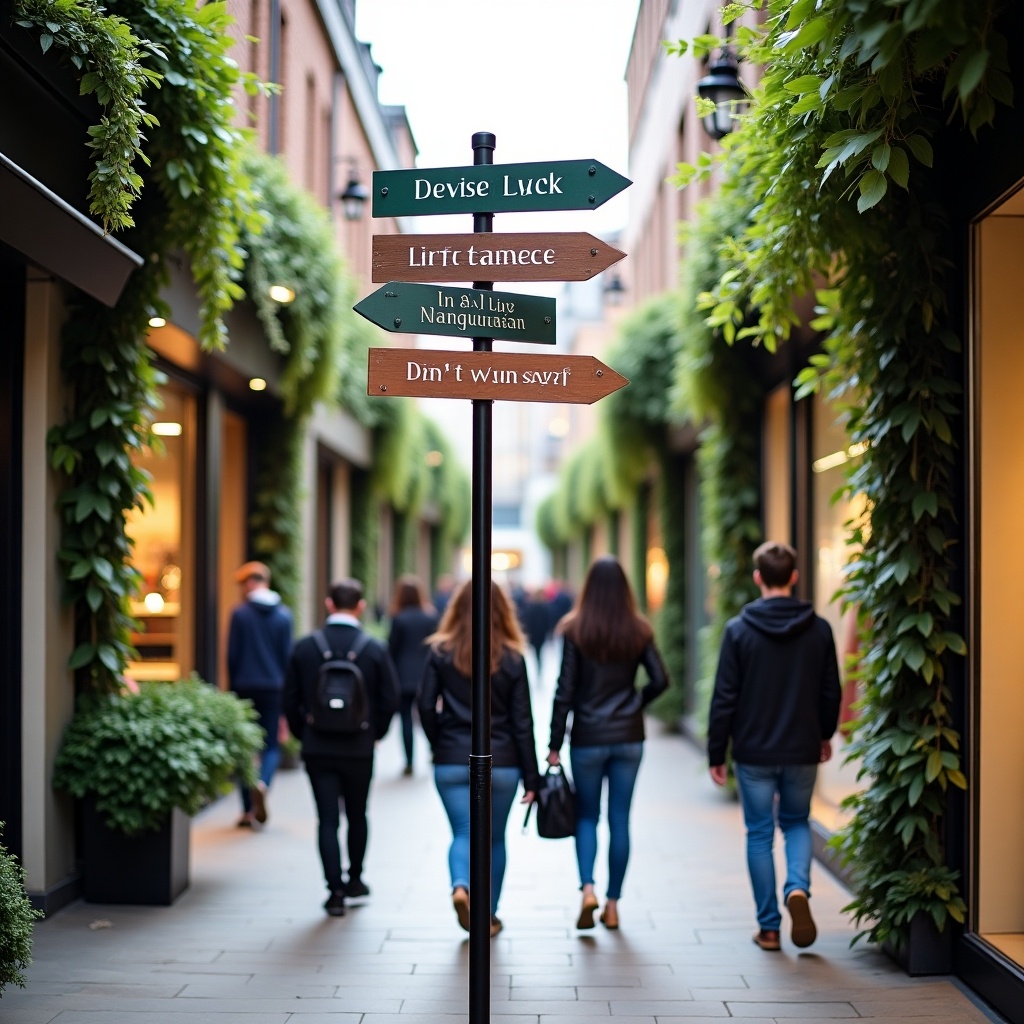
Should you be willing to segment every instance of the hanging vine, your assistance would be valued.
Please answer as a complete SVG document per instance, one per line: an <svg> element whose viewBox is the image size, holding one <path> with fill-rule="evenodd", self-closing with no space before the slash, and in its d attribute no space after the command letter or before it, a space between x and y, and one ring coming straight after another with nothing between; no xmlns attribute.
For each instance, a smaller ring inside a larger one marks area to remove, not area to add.
<svg viewBox="0 0 1024 1024"><path fill-rule="evenodd" d="M846 801L854 819L833 841L841 857L856 868L856 895L848 908L871 940L904 943L914 914L926 912L939 928L965 914L957 876L946 864L944 819L947 789L966 786L950 709L952 659L965 653L952 581L956 568L956 425L960 404L960 344L947 303L950 241L941 201L944 181L934 163L933 141L952 122L974 134L993 119L997 103L1012 102L1004 39L994 29L998 3L961 0L794 0L770 0L764 26L736 31L743 57L765 69L744 124L726 144L723 162L727 186L746 197L750 218L726 243L727 268L701 303L709 322L730 340L748 338L773 350L796 324L795 300L818 289L817 329L823 332L824 350L798 378L799 396L820 388L848 413L850 437L867 448L847 487L866 496L869 512L851 528L852 554L844 600L858 609L863 635L864 706L849 750L867 787ZM682 166L678 181L683 185L708 169ZM729 4L726 20L763 5Z"/></svg>

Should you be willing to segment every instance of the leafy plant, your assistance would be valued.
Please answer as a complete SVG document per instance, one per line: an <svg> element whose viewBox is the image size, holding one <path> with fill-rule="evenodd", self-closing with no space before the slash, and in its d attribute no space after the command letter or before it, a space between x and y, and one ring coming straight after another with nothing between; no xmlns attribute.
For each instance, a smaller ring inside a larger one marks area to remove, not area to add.
<svg viewBox="0 0 1024 1024"><path fill-rule="evenodd" d="M868 513L850 526L851 564L842 599L857 607L864 641L861 669L866 696L849 751L868 787L846 801L854 820L832 840L842 859L855 867L856 893L848 908L865 927L856 937L902 944L914 913L927 912L939 928L965 916L956 873L946 863L944 816L948 789L966 787L951 711L950 669L964 650L953 583L958 532L955 425L959 412L960 343L946 302L951 241L943 212L946 184L934 166L936 137L959 130L976 134L1013 95L1006 72L1006 41L998 32L994 1L769 0L764 25L740 30L735 37L746 59L765 67L750 113L723 149L724 197L741 196L750 217L724 240L725 269L700 301L708 322L730 340L747 338L773 351L799 321L796 300L818 291L818 315L811 325L823 334L823 350L797 378L798 396L820 389L847 414L851 439L865 450L847 485L867 498ZM680 167L679 185L708 173L712 160ZM747 6L733 3L725 16L733 17Z"/></svg>
<svg viewBox="0 0 1024 1024"><path fill-rule="evenodd" d="M94 95L105 113L100 123L90 129L88 145L96 154L96 164L90 175L90 212L99 217L105 231L118 231L135 225L129 210L142 191L143 181L135 167L136 162L149 163L142 146L144 129L157 124L155 116L147 111L143 97L147 89L160 84L160 75L144 64L156 51L152 43L138 38L122 18L106 14L98 4L87 0L15 0L16 24L28 29L38 28L41 49L45 53L56 47L80 74L80 93Z"/></svg>
<svg viewBox="0 0 1024 1024"><path fill-rule="evenodd" d="M228 791L237 777L255 783L254 757L263 744L254 708L231 692L218 690L194 676L175 684L144 682L133 692L81 696L76 713L67 729L55 763L53 786L79 798L92 797L110 827L129 835L157 828L175 806L191 816L208 802Z"/></svg>
<svg viewBox="0 0 1024 1024"><path fill-rule="evenodd" d="M44 916L42 912L32 908L24 889L24 871L15 858L0 843L0 997L8 984L24 987L25 979L23 973L31 964L33 922ZM4 823L0 821L0 838Z"/></svg>

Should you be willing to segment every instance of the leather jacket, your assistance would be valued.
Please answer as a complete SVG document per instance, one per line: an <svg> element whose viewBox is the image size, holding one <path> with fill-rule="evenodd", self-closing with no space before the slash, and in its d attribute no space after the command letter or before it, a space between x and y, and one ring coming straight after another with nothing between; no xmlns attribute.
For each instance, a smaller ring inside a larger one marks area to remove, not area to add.
<svg viewBox="0 0 1024 1024"><path fill-rule="evenodd" d="M431 745L434 763L468 765L472 742L471 728L472 694L471 680L456 669L450 653L432 649L428 656L417 697L417 705L423 730ZM517 767L521 770L525 790L536 792L540 781L537 763L533 721L526 667L521 655L506 651L497 670L490 679L491 715L491 754L493 767Z"/></svg>
<svg viewBox="0 0 1024 1024"><path fill-rule="evenodd" d="M653 640L649 642L639 656L631 661L601 663L586 657L574 642L564 637L562 663L553 704L549 750L560 750L565 736L568 714L572 712L573 717L569 740L573 746L591 746L642 741L645 737L642 709L668 688L669 678ZM637 670L641 664L647 672L648 682L639 690L635 684Z"/></svg>

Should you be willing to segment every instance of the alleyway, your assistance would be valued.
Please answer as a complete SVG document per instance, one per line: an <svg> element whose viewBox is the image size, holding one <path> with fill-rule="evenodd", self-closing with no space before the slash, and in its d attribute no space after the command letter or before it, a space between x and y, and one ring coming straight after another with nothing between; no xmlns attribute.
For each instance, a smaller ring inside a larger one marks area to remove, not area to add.
<svg viewBox="0 0 1024 1024"><path fill-rule="evenodd" d="M9 989L0 1001L2 1024L324 1024L451 1023L467 1020L467 939L452 913L446 879L447 825L431 779L421 736L416 775L403 778L396 728L381 743L372 807L370 848L365 876L373 896L338 920L325 916L311 797L303 771L281 771L270 792L268 826L259 833L234 828L237 805L232 796L205 810L193 823L191 888L170 908L112 907L77 903L36 927L35 960L25 990ZM738 1016L749 1023L867 1018L878 1024L955 1024L995 1020L948 979L910 979L876 949L848 946L855 929L839 911L849 896L823 869L815 867L813 902L821 937L810 950L798 952L785 937L782 953L764 953L750 941L755 926L744 864L739 809L713 788L698 752L653 723L634 808L633 855L622 901L619 932L574 930L578 902L572 844L521 833L522 810L515 808L509 831L509 869L500 909L506 928L493 942L491 1020L497 1024L557 1024L611 1018L618 1024L648 1024L680 1017L694 1023ZM550 679L537 695L538 735L551 694Z"/></svg>

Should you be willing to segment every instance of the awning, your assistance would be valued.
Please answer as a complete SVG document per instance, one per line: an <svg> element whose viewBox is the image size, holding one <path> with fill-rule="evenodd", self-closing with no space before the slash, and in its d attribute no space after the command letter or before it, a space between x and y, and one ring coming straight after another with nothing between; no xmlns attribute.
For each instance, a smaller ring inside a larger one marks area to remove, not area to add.
<svg viewBox="0 0 1024 1024"><path fill-rule="evenodd" d="M0 152L0 240L20 252L29 260L111 307L116 304L132 271L143 264L143 258L100 230L95 224Z"/></svg>

